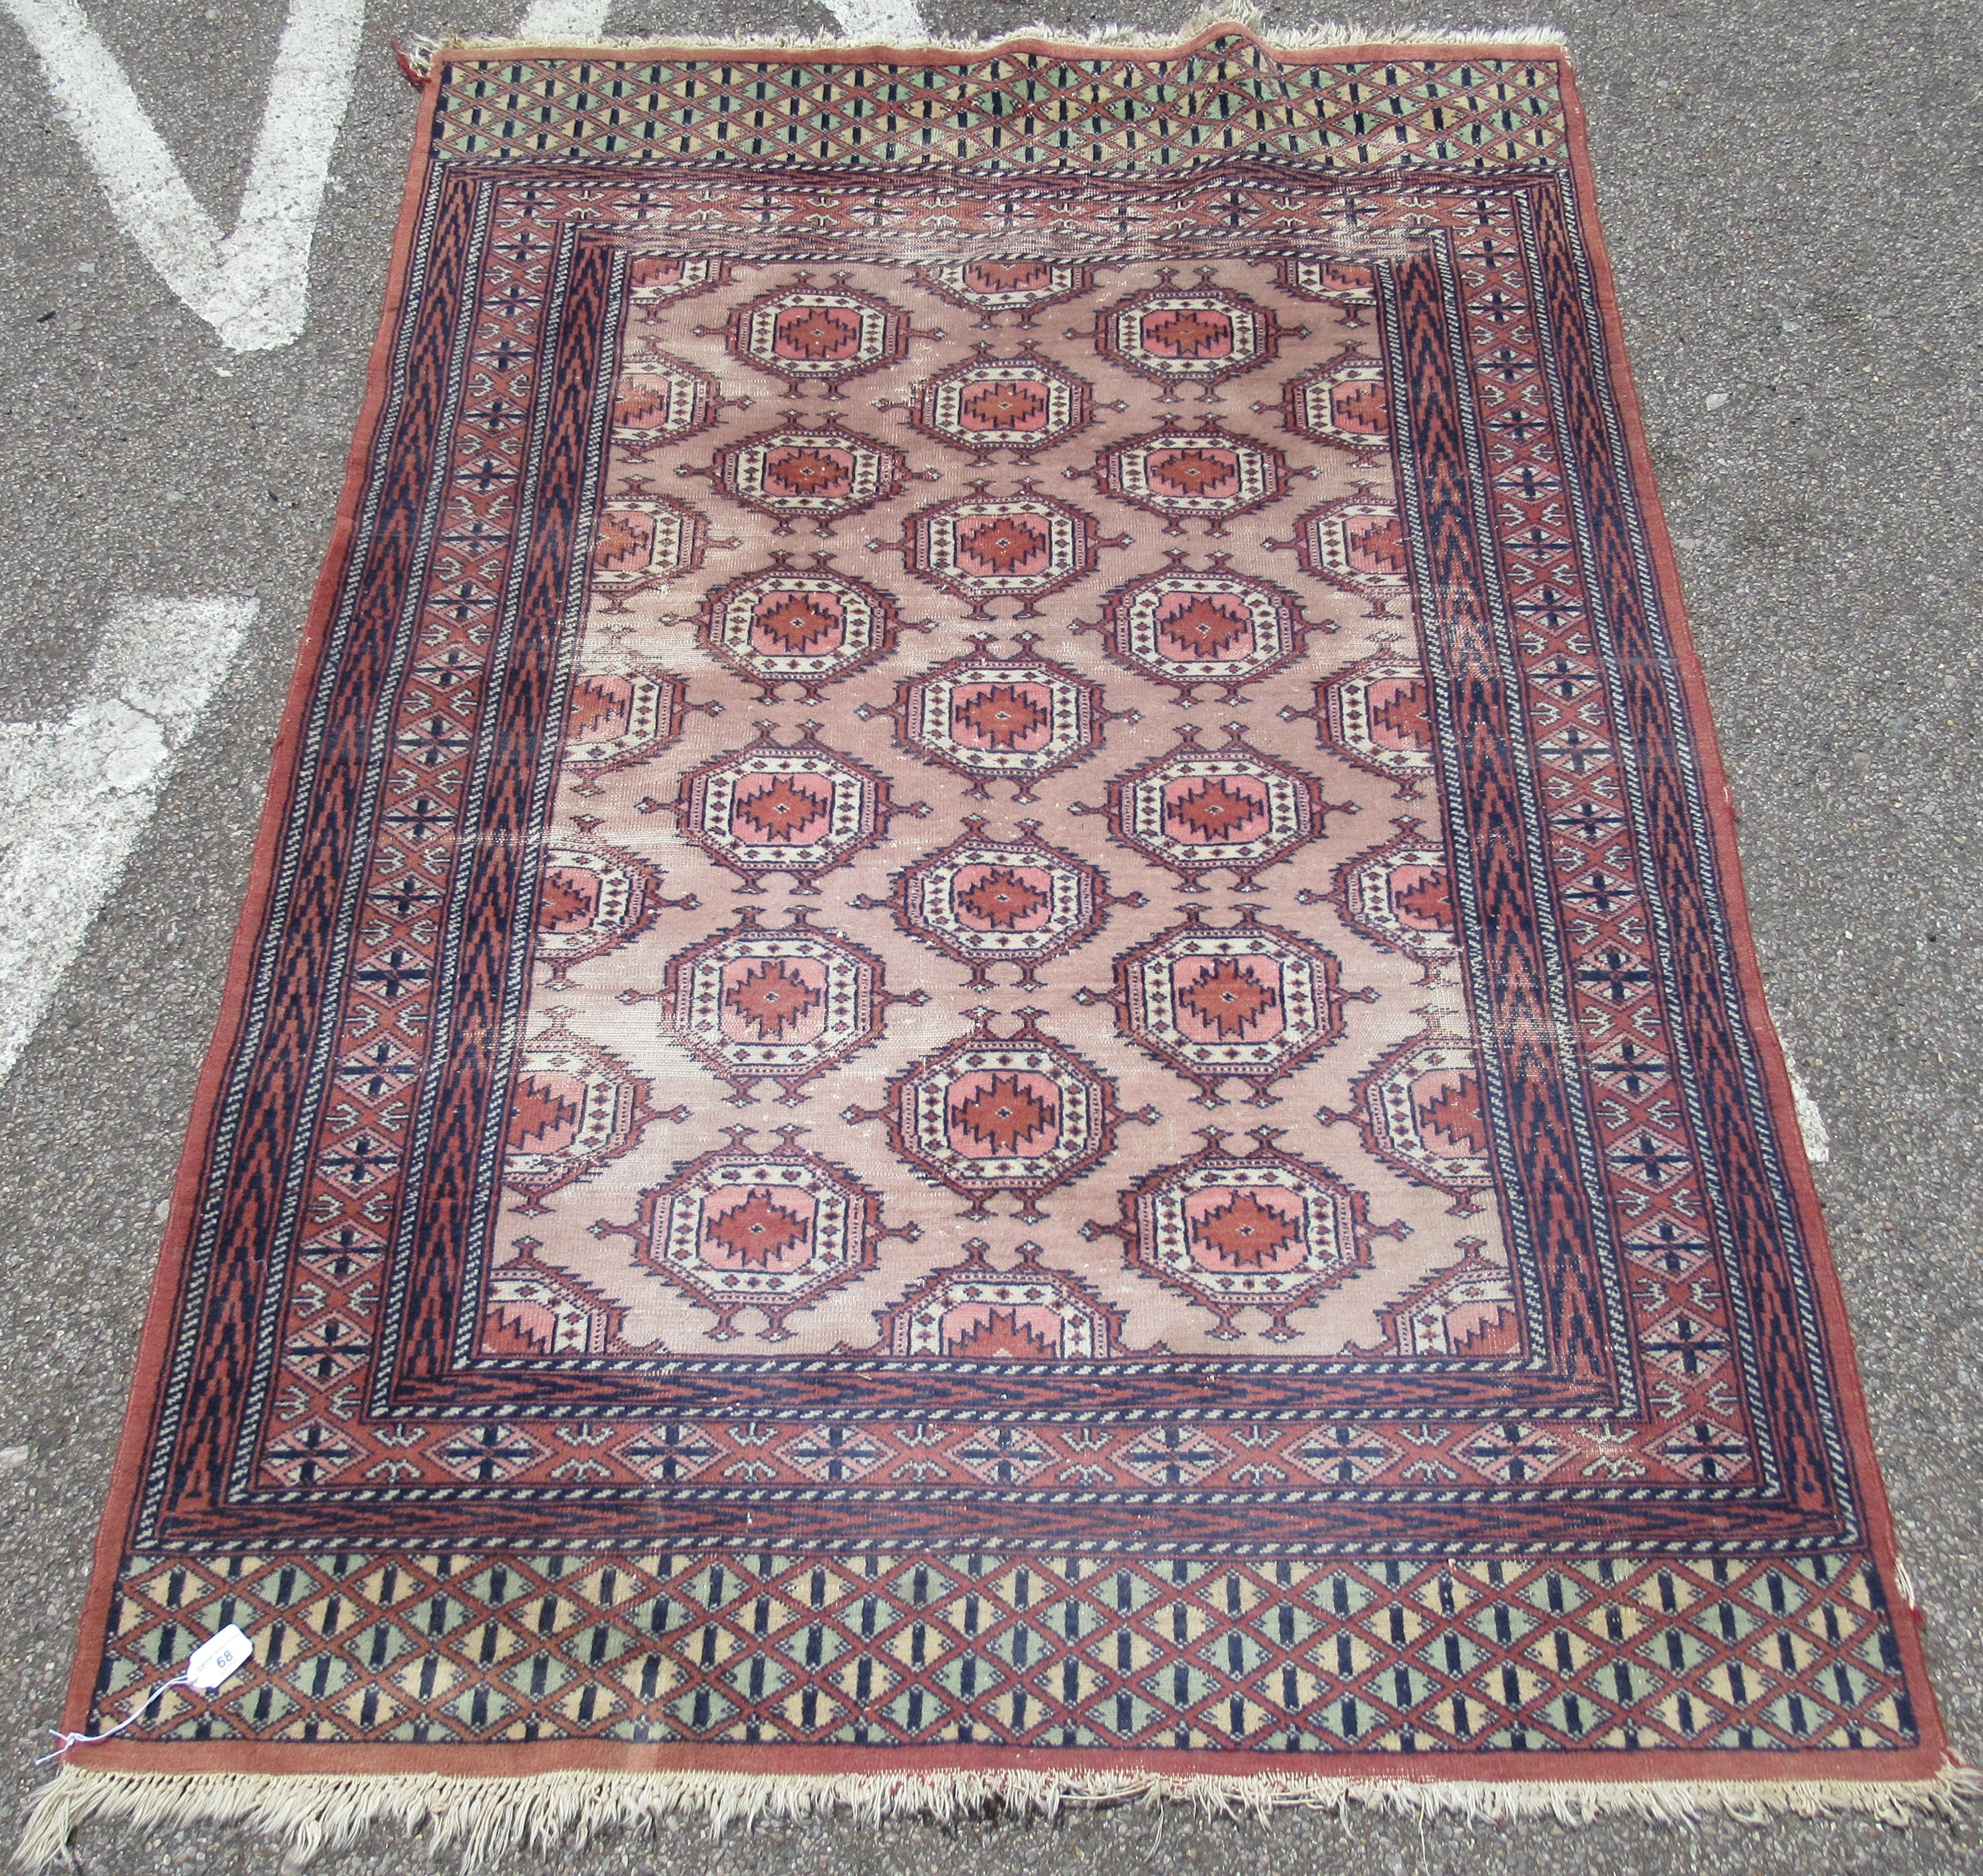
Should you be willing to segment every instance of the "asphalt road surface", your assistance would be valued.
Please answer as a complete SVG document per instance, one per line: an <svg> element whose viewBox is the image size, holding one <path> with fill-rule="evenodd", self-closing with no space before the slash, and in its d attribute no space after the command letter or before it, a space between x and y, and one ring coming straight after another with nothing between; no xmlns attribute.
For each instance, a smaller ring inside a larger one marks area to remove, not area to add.
<svg viewBox="0 0 1983 1876"><path fill-rule="evenodd" d="M1747 881L1771 1002L1831 1141L1819 1174L1903 1552L1924 1607L1940 1697L1958 1743L1983 1752L1983 1449L1978 1445L1983 1242L1978 710L1983 323L1978 320L1978 16L1968 6L1856 0L1570 0L1547 16L1577 56L1632 356L1738 807ZM0 917L16 969L48 978L49 1002L0 1092L0 1499L7 1617L0 1644L7 1776L25 1794L57 1708L172 1172L217 1001L283 690L332 518L375 323L416 102L385 51L388 32L514 32L522 0L460 0L450 17L372 0L309 259L308 316L292 343L233 353L161 276L118 218L7 3L0 11L0 409L9 463L0 481L0 721L12 750L58 831ZM1134 1814L952 1827L812 1821L714 1841L697 1826L514 1861L517 1871L1565 1871L1952 1872L1983 1868L1978 1823L1894 1831L1866 1822L1492 1827L1349 1814L1246 1824ZM282 0L86 0L194 197L223 231L233 223L285 19ZM119 884L93 908L59 800L61 751L109 735L151 779ZM159 1841L102 1828L79 1846L88 1870L273 1871L278 1853L239 1831L192 1831ZM822 6L620 0L612 32L834 31ZM201 709L192 663L176 697L132 700L115 637L150 622L227 667ZM1038 17L1001 0L931 0L927 24L945 37L987 36ZM417 1868L419 1846L379 1833L334 1861L339 1871ZM1446 17L1376 4L1361 12L1373 33ZM1139 5L1125 16L1155 30L1179 16ZM1297 28L1320 16L1276 6L1269 23ZM1530 23L1466 14L1456 28ZM1076 33L1092 15L1048 12Z"/></svg>

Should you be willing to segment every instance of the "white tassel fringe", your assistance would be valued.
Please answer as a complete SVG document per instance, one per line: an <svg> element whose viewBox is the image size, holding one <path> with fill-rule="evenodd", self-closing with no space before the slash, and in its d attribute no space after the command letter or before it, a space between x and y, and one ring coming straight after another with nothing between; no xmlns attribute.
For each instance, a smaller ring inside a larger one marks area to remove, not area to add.
<svg viewBox="0 0 1983 1876"><path fill-rule="evenodd" d="M1082 28L1043 22L1002 32L991 40L881 39L856 34L836 42L812 34L701 35L660 42L651 37L606 36L560 43L550 49L631 52L763 48L784 51L816 47L824 53L852 48L947 52L982 55L1015 41L1041 40L1065 47L1156 52L1172 49L1219 26L1242 32L1270 52L1372 45L1453 48L1485 45L1517 45L1560 50L1566 44L1560 32L1540 25L1466 32L1445 28L1376 26L1355 22L1326 22L1307 27L1266 28L1262 10L1248 0L1236 0L1233 5L1202 8L1172 31L1155 33L1145 27L1109 23ZM542 42L450 35L436 48L471 56L543 48Z"/></svg>
<svg viewBox="0 0 1983 1876"><path fill-rule="evenodd" d="M1854 1813L1899 1826L1928 1817L1955 1818L1960 1806L1983 1798L1983 1774L1952 1765L1932 1779L1902 1784L1867 1781L1657 1782L1413 1781L1272 1774L1177 1776L1024 1770L802 1776L736 1772L550 1772L512 1777L124 1772L67 1765L36 1794L15 1862L29 1872L69 1860L72 1834L92 1820L117 1820L152 1831L239 1822L286 1841L292 1865L348 1844L375 1822L430 1828L434 1844L457 1850L467 1869L483 1867L520 1847L542 1851L675 1814L701 1814L712 1831L763 1819L795 1819L844 1808L864 1824L914 1816L946 1822L995 1809L1052 1817L1064 1808L1176 1801L1206 1814L1262 1816L1279 1807L1343 1810L1351 1803L1427 1818L1451 1814L1472 1821L1548 1817L1570 1825L1616 1815L1684 1827L1715 1815L1760 1824L1785 1814L1808 1818Z"/></svg>

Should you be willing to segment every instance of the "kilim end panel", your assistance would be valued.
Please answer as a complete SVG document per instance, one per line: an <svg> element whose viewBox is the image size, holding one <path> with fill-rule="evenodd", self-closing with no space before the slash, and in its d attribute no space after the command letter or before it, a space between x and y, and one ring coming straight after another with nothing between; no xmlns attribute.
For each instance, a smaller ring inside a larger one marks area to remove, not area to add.
<svg viewBox="0 0 1983 1876"><path fill-rule="evenodd" d="M1399 1781L1898 1807L1951 1788L1801 1146L1740 907L1728 807L1627 381L1567 64L1537 45L1282 50L1230 27L1175 48L443 53L430 75L371 391L290 707L221 1027L199 1095L66 1720L119 1739L71 1752L39 1840L157 1774L211 1814L206 1774L290 1780L296 1816L346 1773L475 1778L523 1814L515 1777L610 1771L671 1803L744 1779L966 1778L1021 1796L1202 1776L1288 1794ZM145 1697L230 1622L254 1656L212 1694Z"/></svg>

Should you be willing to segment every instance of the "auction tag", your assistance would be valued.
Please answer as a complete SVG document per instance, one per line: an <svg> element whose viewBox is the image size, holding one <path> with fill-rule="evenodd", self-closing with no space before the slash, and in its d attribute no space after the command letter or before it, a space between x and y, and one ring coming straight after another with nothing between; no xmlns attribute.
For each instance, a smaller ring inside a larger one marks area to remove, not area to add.
<svg viewBox="0 0 1983 1876"><path fill-rule="evenodd" d="M252 1644L240 1627L231 1624L209 1638L191 1655L182 1671L186 1683L196 1691L207 1692L218 1687L252 1656Z"/></svg>

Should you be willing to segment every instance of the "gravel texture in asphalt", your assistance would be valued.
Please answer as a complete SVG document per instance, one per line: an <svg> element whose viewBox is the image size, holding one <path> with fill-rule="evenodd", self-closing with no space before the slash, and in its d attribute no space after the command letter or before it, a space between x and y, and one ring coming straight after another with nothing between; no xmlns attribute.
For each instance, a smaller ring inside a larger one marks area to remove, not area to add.
<svg viewBox="0 0 1983 1876"><path fill-rule="evenodd" d="M1632 359L1737 801L1747 887L1772 1007L1831 1135L1822 1189L1902 1549L1924 1607L1939 1697L1958 1743L1983 1747L1977 1392L1983 1251L1979 1023L1978 480L1983 472L1977 15L1954 0L1567 1L1547 16L1576 56ZM113 594L257 596L259 619L0 1099L0 1266L8 1351L0 1371L0 1496L8 1598L0 1668L12 1786L25 1796L56 1712L172 1170L218 996L285 684L333 513L383 286L416 102L386 55L384 36L440 25L399 0L376 0L313 257L308 328L286 349L235 356L173 297L119 226L11 22L0 18L0 401L11 470L0 481L0 721L60 719L75 701ZM1289 1814L1262 1825L1135 1813L952 1827L816 1821L714 1840L698 1827L513 1859L505 1871L1086 1871L1119 1876L1163 1866L1239 1873L1529 1871L1921 1875L1983 1868L1976 1821L1895 1832L1865 1821L1492 1826L1399 1817ZM231 223L283 16L280 1L87 0L199 198ZM242 1832L196 1830L157 1841L99 1828L78 1846L91 1871L274 1871L278 1852ZM613 32L833 32L821 7L622 2ZM945 37L991 36L1038 16L1008 0L934 0L928 24ZM419 1848L380 1832L335 1862L354 1873L405 1871ZM1527 24L1373 5L1369 28ZM450 22L470 35L513 32L518 15L472 0ZM1125 17L1155 31L1177 17L1138 5ZM1317 16L1276 6L1269 24L1298 28Z"/></svg>

